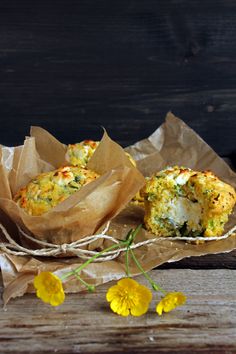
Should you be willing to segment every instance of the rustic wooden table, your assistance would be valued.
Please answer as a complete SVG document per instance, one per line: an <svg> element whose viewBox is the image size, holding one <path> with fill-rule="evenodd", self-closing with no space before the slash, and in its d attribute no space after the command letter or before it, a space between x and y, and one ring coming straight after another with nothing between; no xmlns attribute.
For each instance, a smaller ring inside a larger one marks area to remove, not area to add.
<svg viewBox="0 0 236 354"><path fill-rule="evenodd" d="M171 110L188 124L222 156L229 157L236 168L235 131L236 63L235 59L236 37L236 2L231 0L157 0L62 1L54 2L43 0L33 3L27 0L17 1L2 0L0 4L0 75L0 143L11 146L21 144L31 125L42 125L64 143L72 143L86 138L99 139L102 132L99 126L105 126L113 139L126 146L148 136L162 123L167 111ZM95 293L74 294L67 296L65 303L59 308L52 308L43 304L31 294L11 301L6 310L0 309L0 352L5 353L94 353L98 352L109 353L133 352L148 353L236 353L236 252L229 254L199 257L165 265L151 272L152 276L166 288L184 291L188 297L187 304L160 318L154 311L154 305L147 315L139 318L122 318L111 313L105 300L105 294L109 284L98 287Z"/></svg>
<svg viewBox="0 0 236 354"><path fill-rule="evenodd" d="M64 304L56 309L44 304L33 295L25 295L24 297L12 300L7 306L6 310L0 309L0 341L1 345L0 352L5 353L148 353L236 353L236 286L235 277L236 251L228 254L207 256L183 260L179 262L165 265L158 269L151 271L151 276L165 288L171 290L184 291L188 298L186 305L178 308L172 312L160 317L155 313L155 303L158 297L154 297L150 311L143 317L121 317L114 314L110 311L105 299L106 290L112 284L106 284L97 288L94 293L81 293L68 295ZM145 284L143 277L139 276L138 280Z"/></svg>

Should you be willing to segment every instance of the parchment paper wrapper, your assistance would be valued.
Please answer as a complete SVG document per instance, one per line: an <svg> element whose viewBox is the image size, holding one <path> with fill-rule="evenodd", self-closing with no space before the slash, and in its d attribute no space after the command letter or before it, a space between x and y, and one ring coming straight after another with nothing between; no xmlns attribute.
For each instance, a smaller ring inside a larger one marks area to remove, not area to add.
<svg viewBox="0 0 236 354"><path fill-rule="evenodd" d="M70 243L79 239L87 235L92 235L108 221L120 212L145 182L144 178L141 174L130 162L122 148L108 137L105 132L100 144L88 165L89 169L93 170L101 175L98 179L84 186L78 191L52 209L48 212L40 216L33 216L29 215L14 202L12 198L20 188L24 186L34 177L43 172L53 170L68 163L65 159L66 147L43 129L38 127L31 128L31 137L25 140L23 147L15 148L11 166L5 167L4 159L2 159L0 179L0 207L12 220L26 231L31 233L37 239L51 243L58 244Z"/></svg>
<svg viewBox="0 0 236 354"><path fill-rule="evenodd" d="M165 123L158 128L150 137L137 143L126 149L135 158L142 173L147 176L169 165L182 165L197 170L212 170L218 177L236 187L236 175L222 159L191 129L182 121L169 112ZM39 270L45 270L52 271L59 275L76 268L81 261L76 258L56 260L35 259L30 257L18 257L0 253L0 261L5 289L4 298L5 303L12 297L19 296L32 291L32 279ZM157 238L155 242L135 249L135 253L145 270L147 271L166 262L174 262L187 257L229 252L236 248L236 235L232 234L228 238L216 241L209 241L199 245L180 241L162 240ZM124 253L114 260L98 263L93 263L84 269L82 276L87 282L96 285L125 276ZM143 221L143 209L137 206L130 205L117 216L113 220L108 234L120 239L125 237L130 228L135 227ZM84 288L76 279L72 278L65 283L65 292L79 292ZM142 229L135 242L138 242L153 238L153 235ZM234 212L226 226L225 233L236 225L236 213ZM130 270L134 276L140 272L131 261ZM103 247L107 247L107 242L104 242Z"/></svg>

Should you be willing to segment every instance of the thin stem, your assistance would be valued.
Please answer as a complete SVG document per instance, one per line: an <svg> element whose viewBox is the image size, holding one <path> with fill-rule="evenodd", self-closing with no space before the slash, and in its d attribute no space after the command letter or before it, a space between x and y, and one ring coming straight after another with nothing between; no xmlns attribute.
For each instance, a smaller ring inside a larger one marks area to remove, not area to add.
<svg viewBox="0 0 236 354"><path fill-rule="evenodd" d="M140 224L140 226L139 224L133 232L132 230L132 242L131 242L132 244L135 239L138 233L142 227L142 224Z"/></svg>
<svg viewBox="0 0 236 354"><path fill-rule="evenodd" d="M126 253L127 259L127 263L125 264L128 264L128 255L130 248L130 247L134 240L136 236L140 230L142 226L142 224L139 224L133 232L132 228L128 233L126 239L103 250L97 254L88 259L87 261L74 270L65 274L61 276L61 280L63 280L70 276L75 275L78 273L88 265L105 253L120 247L120 246L124 247L125 245L127 248ZM129 275L129 267L127 267L127 271Z"/></svg>
<svg viewBox="0 0 236 354"><path fill-rule="evenodd" d="M92 285L91 285L82 279L78 274L74 273L74 274L79 281L84 285L86 286L86 288L90 291L92 291L96 288Z"/></svg>
<svg viewBox="0 0 236 354"><path fill-rule="evenodd" d="M80 266L74 270L65 274L61 277L61 280L63 280L72 275L76 275L74 274L78 273L88 265L96 259L105 253L110 251L121 246L122 245L126 244L125 243L123 240L121 243L115 244L103 250L97 254L88 259L87 261Z"/></svg>
<svg viewBox="0 0 236 354"><path fill-rule="evenodd" d="M127 246L126 255L125 259L126 263L126 273L128 277L130 277L129 264L129 256L130 246Z"/></svg>
<svg viewBox="0 0 236 354"><path fill-rule="evenodd" d="M163 289L151 279L151 278L145 271L137 259L134 253L131 248L130 252L135 263L144 276L149 282L154 290L158 290L164 293L165 295L166 293L167 292Z"/></svg>

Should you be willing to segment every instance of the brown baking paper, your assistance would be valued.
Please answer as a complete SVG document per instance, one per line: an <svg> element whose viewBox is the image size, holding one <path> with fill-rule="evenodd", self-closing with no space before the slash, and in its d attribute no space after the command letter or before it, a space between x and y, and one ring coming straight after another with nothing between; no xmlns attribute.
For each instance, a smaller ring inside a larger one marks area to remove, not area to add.
<svg viewBox="0 0 236 354"><path fill-rule="evenodd" d="M68 243L76 241L85 236L94 234L109 220L119 213L145 182L144 178L141 174L130 162L122 148L108 137L105 131L100 143L88 165L89 168L100 174L100 177L85 186L48 212L40 216L33 216L29 215L14 202L12 198L20 188L24 186L34 177L44 172L55 169L69 163L65 160L66 146L57 141L56 139L43 129L38 127L31 128L31 137L25 140L23 147L15 149L12 164L12 168L8 171L4 171L4 161L0 166L2 170L0 177L0 208L17 224L27 232L30 232L35 238L49 243L60 244Z"/></svg>
<svg viewBox="0 0 236 354"><path fill-rule="evenodd" d="M147 176L169 165L182 165L197 170L211 169L218 177L236 187L236 175L224 161L191 129L182 121L169 112L165 122L148 138L141 141L126 149L136 160L140 171ZM32 278L41 270L52 271L59 276L66 272L76 268L82 261L77 258L63 259L58 260L52 259L48 260L14 256L1 253L0 260L5 288L4 297L5 304L12 297L19 296L26 292L32 292ZM197 244L188 243L184 241L176 241L156 238L156 242L139 247L134 251L146 272L166 262L174 262L187 257L229 252L236 248L236 235L233 234L225 239ZM124 254L122 254L114 260L98 263L93 263L86 267L81 275L89 283L97 285L113 280L119 279L125 275ZM144 210L138 206L130 205L113 219L107 234L120 239L125 237L128 231L143 222ZM71 278L64 283L65 292L78 292L84 289L77 279ZM152 239L154 235L142 229L137 237L136 242ZM236 225L236 215L235 210L225 228L225 233ZM130 270L133 275L139 274L139 271L131 261ZM109 243L105 241L102 247L106 247Z"/></svg>

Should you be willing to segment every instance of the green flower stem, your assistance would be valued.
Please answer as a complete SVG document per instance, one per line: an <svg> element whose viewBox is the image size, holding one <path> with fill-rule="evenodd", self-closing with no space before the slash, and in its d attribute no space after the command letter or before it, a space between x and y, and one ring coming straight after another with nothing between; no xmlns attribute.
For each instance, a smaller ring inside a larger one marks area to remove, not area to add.
<svg viewBox="0 0 236 354"><path fill-rule="evenodd" d="M127 241L129 242L129 246L131 246L131 245L134 241L138 233L142 227L142 224L138 225L135 229L136 230L131 229L126 238L126 242Z"/></svg>
<svg viewBox="0 0 236 354"><path fill-rule="evenodd" d="M85 285L88 290L92 292L93 291L95 290L95 286L92 285L83 280L77 273L74 273L75 277L84 285Z"/></svg>
<svg viewBox="0 0 236 354"><path fill-rule="evenodd" d="M128 277L130 277L129 264L129 256L130 246L127 246L125 259L126 269L126 273Z"/></svg>
<svg viewBox="0 0 236 354"><path fill-rule="evenodd" d="M87 266L102 255L108 252L118 248L121 247L127 247L126 252L126 272L128 277L130 275L129 268L129 255L130 247L139 231L141 230L142 224L140 224L135 230L131 229L128 233L125 240L120 241L118 244L115 244L103 250L97 254L88 259L87 261L74 270L65 274L60 277L62 281L67 278L74 275L75 276L89 289L87 290L91 290L91 285L85 282L78 274L79 273ZM146 273L143 271L145 276Z"/></svg>
<svg viewBox="0 0 236 354"><path fill-rule="evenodd" d="M74 270L65 274L61 277L61 280L63 280L70 276L74 275L78 273L88 265L94 261L96 259L105 253L115 249L121 246L123 246L127 244L126 240L121 242L113 245L103 250L97 254L88 259L87 261L80 266Z"/></svg>
<svg viewBox="0 0 236 354"><path fill-rule="evenodd" d="M135 230L131 229L128 233L126 237L127 246L125 258L126 271L126 275L129 277L130 277L129 262L129 256L130 248L135 239L136 236L142 227L142 224L141 224L137 226Z"/></svg>
<svg viewBox="0 0 236 354"><path fill-rule="evenodd" d="M130 252L133 259L135 263L144 276L149 282L153 289L153 290L158 291L160 291L165 294L168 293L163 289L151 279L151 278L145 271L137 259L134 253L131 248Z"/></svg>

